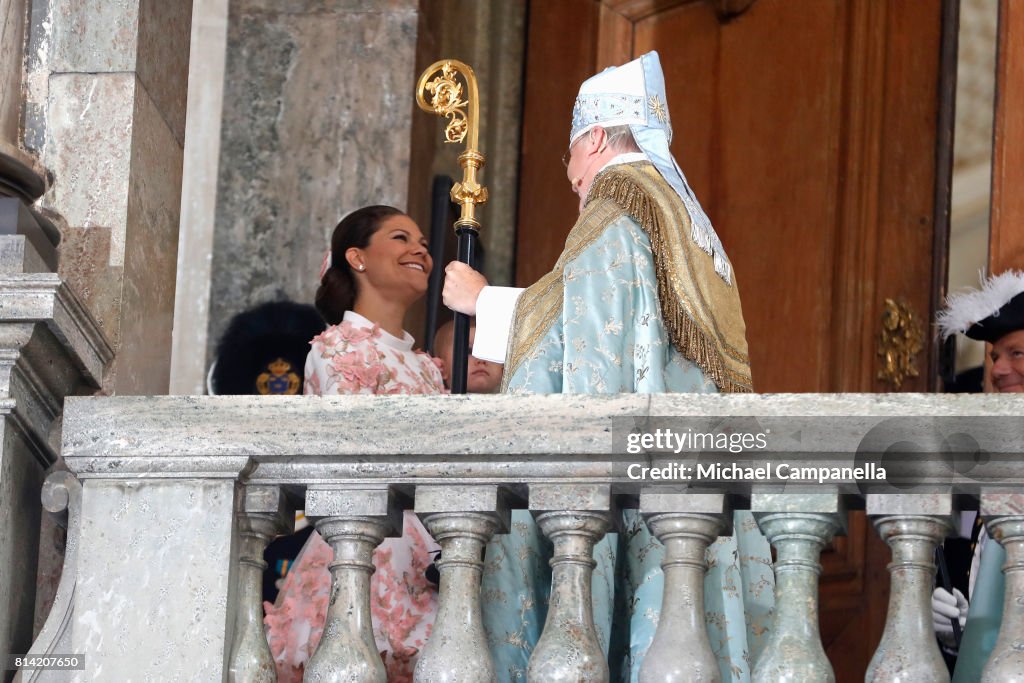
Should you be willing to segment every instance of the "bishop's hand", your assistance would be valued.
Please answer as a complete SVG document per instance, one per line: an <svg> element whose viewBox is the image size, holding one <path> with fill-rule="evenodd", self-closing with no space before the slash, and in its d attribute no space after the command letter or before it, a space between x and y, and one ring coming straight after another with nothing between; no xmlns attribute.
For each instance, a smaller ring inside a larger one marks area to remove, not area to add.
<svg viewBox="0 0 1024 683"><path fill-rule="evenodd" d="M464 263L453 261L445 268L445 276L442 297L443 303L453 311L472 316L476 316L476 305L478 296L487 283L483 275Z"/></svg>

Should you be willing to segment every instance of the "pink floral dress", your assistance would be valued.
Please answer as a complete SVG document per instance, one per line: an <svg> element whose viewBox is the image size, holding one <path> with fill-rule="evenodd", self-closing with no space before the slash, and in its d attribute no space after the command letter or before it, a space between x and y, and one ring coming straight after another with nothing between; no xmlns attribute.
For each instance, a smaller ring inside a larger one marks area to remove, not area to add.
<svg viewBox="0 0 1024 683"><path fill-rule="evenodd" d="M332 327L313 339L305 370L305 393L319 395L350 394L438 394L444 391L441 374L429 355L412 350L413 338L406 332L402 340L389 334L362 316L348 310L340 324ZM371 578L371 614L375 640L384 660L389 683L411 683L417 656L429 637L437 609L436 587L426 580L425 573L439 547L413 513L405 511L403 537L386 539L374 552L375 571ZM275 604L265 603L265 623L280 683L300 683L304 667L319 643L326 615L331 582L328 567L333 558L332 550L315 531L295 560Z"/></svg>

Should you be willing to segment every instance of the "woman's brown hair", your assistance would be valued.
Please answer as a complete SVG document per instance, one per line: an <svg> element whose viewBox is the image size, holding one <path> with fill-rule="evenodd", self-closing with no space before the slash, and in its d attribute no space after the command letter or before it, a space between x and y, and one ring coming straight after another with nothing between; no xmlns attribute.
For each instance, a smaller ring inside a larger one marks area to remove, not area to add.
<svg viewBox="0 0 1024 683"><path fill-rule="evenodd" d="M315 307L328 325L335 325L341 322L345 312L352 309L357 293L357 284L351 267L345 255L349 248L365 248L385 220L394 216L406 215L394 207L382 205L374 205L361 208L345 216L334 229L331 240L331 265L325 272L315 296Z"/></svg>

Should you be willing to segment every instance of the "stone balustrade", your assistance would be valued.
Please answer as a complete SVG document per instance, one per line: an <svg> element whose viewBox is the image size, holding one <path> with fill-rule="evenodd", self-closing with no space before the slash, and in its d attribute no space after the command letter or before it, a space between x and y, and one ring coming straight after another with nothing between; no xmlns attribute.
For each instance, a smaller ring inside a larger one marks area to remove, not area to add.
<svg viewBox="0 0 1024 683"><path fill-rule="evenodd" d="M45 615L45 605L53 596L52 583L38 578L60 568L58 556L50 567L55 526L41 515L40 499L47 473L59 467L59 437L64 396L96 391L113 353L108 342L75 293L51 269L56 263L55 232L43 229L44 220L30 209L24 198L4 197L4 187L9 181L0 149L0 436L3 446L0 452L0 656L23 653L32 645L36 610ZM69 491L61 481L53 481L42 496L52 508L52 491ZM68 543L74 536L70 529Z"/></svg>
<svg viewBox="0 0 1024 683"><path fill-rule="evenodd" d="M482 626L480 591L482 549L492 535L508 532L510 508L528 508L554 546L549 616L528 668L530 681L609 681L609 670L594 631L590 597L594 544L614 529L620 508L637 508L665 549L662 618L640 676L643 683L721 680L703 622L704 550L719 534L730 533L732 509L750 509L776 551L776 613L770 643L754 666L755 681L835 681L818 630L819 553L845 525L847 508L864 507L892 551L892 588L886 628L867 681L948 681L929 622L935 546L956 522L959 509L982 509L993 539L1007 547L1005 618L985 682L1020 681L1024 593L1024 436L1018 428L1024 400L1003 396L904 395L331 397L133 397L69 399L64 418L63 457L81 484L73 517L79 520L77 568L55 606L48 634L87 656L81 680L167 679L273 681L271 656L261 632L258 579L265 543L290 525L292 508L303 507L334 552L332 598L322 639L307 669L307 680L385 682L369 625L369 580L373 547L401 528L401 512L412 508L442 547L438 618L416 668L417 681L478 683L504 680L491 660ZM701 482L630 478L628 465L696 464L708 454L627 454L625 434L660 424L735 416L748 429L765 429L782 438L785 450L758 456L763 461L848 466L879 459L912 468L893 454L908 451L902 441L878 433L877 424L897 418L923 418L908 439L925 451L962 440L964 429L946 435L927 416L1005 416L1006 432L970 441L987 455L967 468L959 457L913 470L928 489L895 479L872 483L788 481L777 475L743 483L710 476ZM784 425L809 414L827 417L787 434Z"/></svg>

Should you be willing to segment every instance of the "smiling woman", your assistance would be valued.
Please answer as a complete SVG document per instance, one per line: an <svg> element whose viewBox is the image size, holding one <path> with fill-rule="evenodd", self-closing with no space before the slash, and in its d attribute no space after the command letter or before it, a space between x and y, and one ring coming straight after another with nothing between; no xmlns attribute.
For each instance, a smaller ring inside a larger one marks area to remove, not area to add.
<svg viewBox="0 0 1024 683"><path fill-rule="evenodd" d="M385 317L379 323L392 334L400 334L402 321L406 309L425 294L432 262L426 246L426 240L417 225L407 216L399 214L386 217L364 247L352 245L344 253L345 261L355 269L356 295L353 310L364 315L374 312Z"/></svg>
<svg viewBox="0 0 1024 683"><path fill-rule="evenodd" d="M316 295L316 307L330 327L314 339L306 365L306 394L347 394L351 393L394 394L440 393L443 388L440 372L428 355L413 350L413 338L401 328L407 309L425 294L432 262L425 245L426 241L416 223L397 209L387 206L368 206L349 214L336 227L332 236L330 253Z"/></svg>
<svg viewBox="0 0 1024 683"><path fill-rule="evenodd" d="M353 394L436 394L444 391L440 370L430 356L413 349L414 338L402 329L402 321L409 306L425 294L432 265L421 231L409 217L390 206L367 206L348 215L335 227L316 298L316 307L330 327L312 340L305 370L305 393L320 395ZM370 607L373 633L389 682L411 682L417 655L427 639L436 611L436 589L425 577L438 546L413 513L406 511L402 538L388 538L374 551ZM305 669L315 679L321 666L331 668L330 662L320 662L313 653L322 636L329 604L333 550L314 532L296 560L274 605L267 605L266 620L279 681L301 681Z"/></svg>

